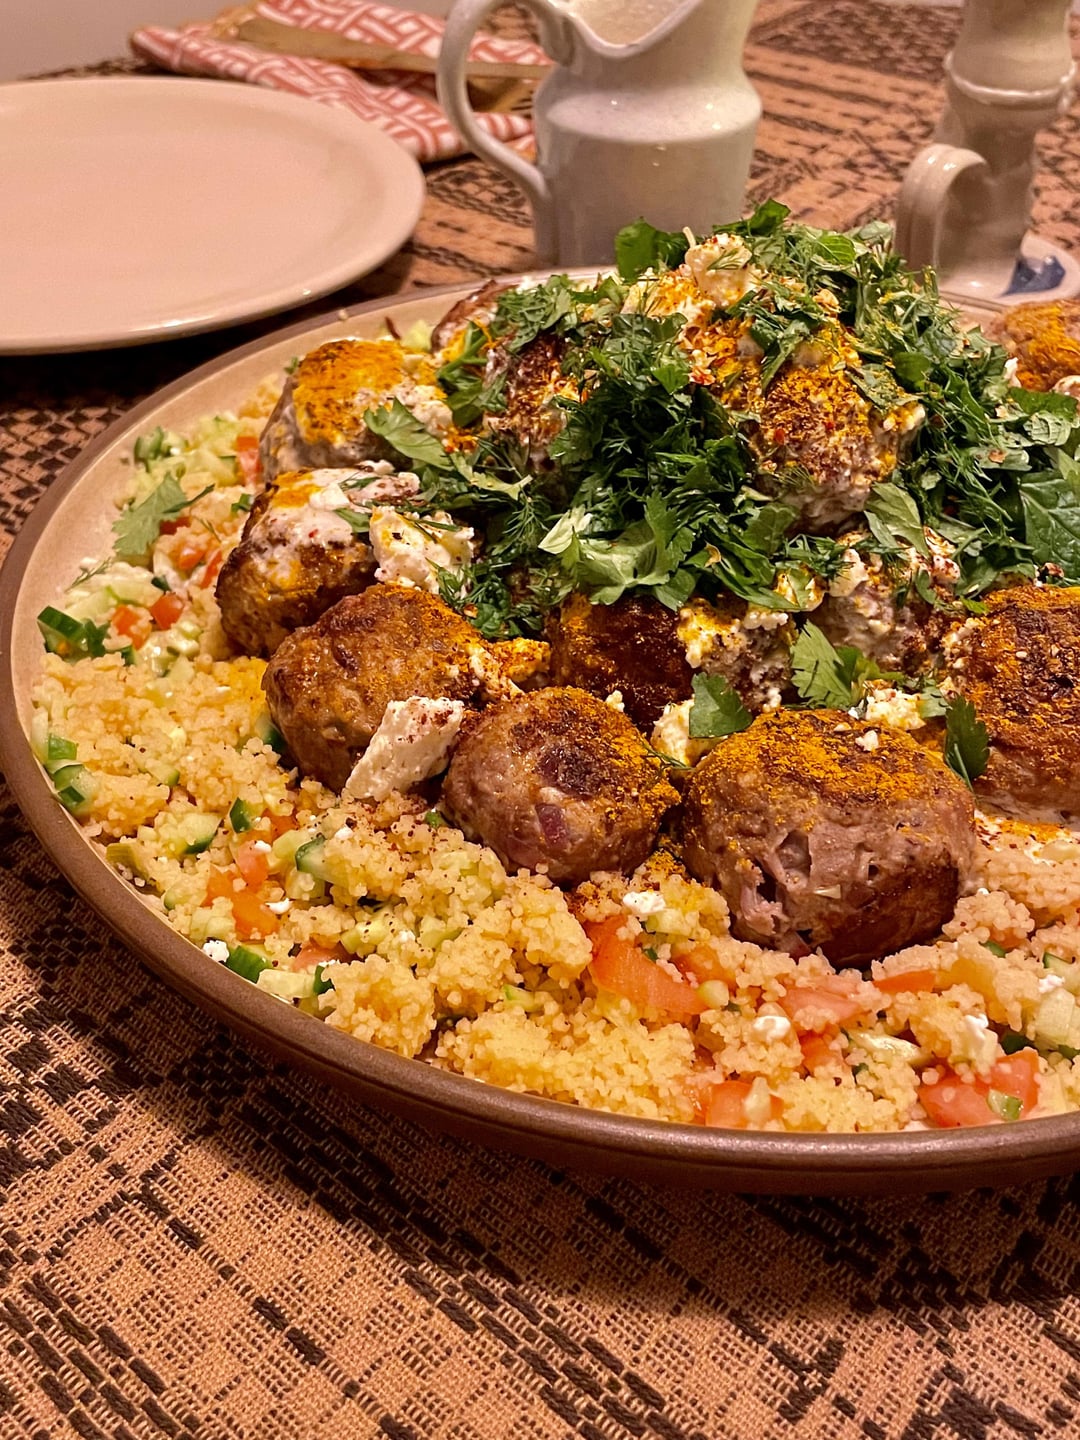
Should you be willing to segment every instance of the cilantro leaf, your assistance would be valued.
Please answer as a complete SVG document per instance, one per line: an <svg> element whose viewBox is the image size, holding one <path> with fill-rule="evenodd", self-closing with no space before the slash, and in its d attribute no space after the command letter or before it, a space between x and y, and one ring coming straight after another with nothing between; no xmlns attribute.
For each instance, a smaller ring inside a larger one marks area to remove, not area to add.
<svg viewBox="0 0 1080 1440"><path fill-rule="evenodd" d="M987 726L977 718L973 704L963 696L948 701L945 710L946 730L944 757L946 764L970 786L985 771L989 757L989 734Z"/></svg>
<svg viewBox="0 0 1080 1440"><path fill-rule="evenodd" d="M835 648L818 627L808 622L804 626L792 651L793 682L801 698L815 706L846 710L854 704L855 660L863 657L852 647Z"/></svg>
<svg viewBox="0 0 1080 1440"><path fill-rule="evenodd" d="M133 563L145 563L165 521L176 519L191 502L174 475L170 472L146 499L125 509L112 528L117 538L114 547L117 558Z"/></svg>
<svg viewBox="0 0 1080 1440"><path fill-rule="evenodd" d="M362 418L369 430L383 438L397 451L407 458L436 469L449 469L452 463L441 442L395 397L389 408L368 409Z"/></svg>
<svg viewBox="0 0 1080 1440"><path fill-rule="evenodd" d="M642 218L618 231L615 240L615 256L620 277L625 281L635 281L644 271L669 269L681 264L689 247L689 241L684 233L658 230Z"/></svg>
<svg viewBox="0 0 1080 1440"><path fill-rule="evenodd" d="M1080 583L1080 464L1062 452L1058 452L1059 470L1022 477L1018 483L1024 518L1025 536L1035 561L1041 564L1053 562L1061 566L1068 583Z"/></svg>
<svg viewBox="0 0 1080 1440"><path fill-rule="evenodd" d="M689 734L691 738L719 738L743 731L752 723L753 717L729 682L720 675L708 675L698 672L692 679L693 701L689 716Z"/></svg>
<svg viewBox="0 0 1080 1440"><path fill-rule="evenodd" d="M889 549L897 538L913 547L922 557L929 558L930 552L918 507L913 497L893 482L880 482L872 488L864 509L871 531L877 540Z"/></svg>

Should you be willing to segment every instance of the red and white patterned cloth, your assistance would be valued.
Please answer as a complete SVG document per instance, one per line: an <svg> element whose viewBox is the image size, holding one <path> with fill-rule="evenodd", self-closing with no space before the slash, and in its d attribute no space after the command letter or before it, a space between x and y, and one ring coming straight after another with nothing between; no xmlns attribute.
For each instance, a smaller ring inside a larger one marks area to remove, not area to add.
<svg viewBox="0 0 1080 1440"><path fill-rule="evenodd" d="M359 72L332 62L268 52L238 41L217 38L212 24L199 22L176 29L145 27L130 38L135 55L178 73L240 80L309 97L321 102L342 107L387 132L421 161L444 160L468 149L437 103L434 77L397 71ZM353 39L437 57L445 24L437 18L363 0L265 0L254 8L259 16L304 30L320 30ZM471 59L533 64L545 62L545 54L534 44L480 35L470 50ZM524 115L495 113L478 115L479 122L497 138L509 143L528 139L532 122Z"/></svg>

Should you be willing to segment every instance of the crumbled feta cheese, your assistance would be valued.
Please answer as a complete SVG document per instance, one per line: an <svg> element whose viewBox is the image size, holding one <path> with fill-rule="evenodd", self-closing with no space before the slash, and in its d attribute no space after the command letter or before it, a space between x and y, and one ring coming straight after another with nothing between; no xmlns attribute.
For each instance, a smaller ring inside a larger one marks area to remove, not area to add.
<svg viewBox="0 0 1080 1440"><path fill-rule="evenodd" d="M665 902L663 897L658 891L644 891L640 892L628 892L623 897L622 904L637 918L643 921L649 916L659 913L665 909Z"/></svg>
<svg viewBox="0 0 1080 1440"><path fill-rule="evenodd" d="M251 849L258 853L266 854L271 852L272 848L268 842L260 839L252 842Z"/></svg>
<svg viewBox="0 0 1080 1440"><path fill-rule="evenodd" d="M910 731L923 727L926 723L920 712L920 697L916 694L909 694L880 682L874 682L866 687L863 715L866 720L875 725L883 725L897 730Z"/></svg>
<svg viewBox="0 0 1080 1440"><path fill-rule="evenodd" d="M274 913L280 915L285 914L291 906L291 900L287 898L282 899L282 900L267 902L267 908Z"/></svg>
<svg viewBox="0 0 1080 1440"><path fill-rule="evenodd" d="M870 730L857 737L854 742L858 747L863 749L868 752L875 752L879 747L879 737L876 731Z"/></svg>
<svg viewBox="0 0 1080 1440"><path fill-rule="evenodd" d="M617 689L611 692L605 699L605 704L609 707L621 713L625 713L625 708L623 696L621 691Z"/></svg>
<svg viewBox="0 0 1080 1440"><path fill-rule="evenodd" d="M787 623L789 616L785 611L768 609L761 607L749 606L742 620L743 628L747 630L760 629L767 631L778 629Z"/></svg>
<svg viewBox="0 0 1080 1440"><path fill-rule="evenodd" d="M669 702L654 725L650 740L653 749L681 765L692 766L705 754L715 747L718 741L711 739L692 739L689 734L689 719L693 700Z"/></svg>
<svg viewBox="0 0 1080 1440"><path fill-rule="evenodd" d="M367 748L356 763L345 786L345 793L363 799L383 800L394 791L403 791L443 769L451 748L456 740L465 712L463 702L444 698L411 697L405 701L389 701L380 723Z"/></svg>
<svg viewBox="0 0 1080 1440"><path fill-rule="evenodd" d="M390 507L375 507L370 516L369 539L377 561L376 580L386 583L396 583L437 593L439 588L438 570L458 571L467 564L471 556L472 528L425 530L423 518L415 522ZM441 510L429 518L441 527L451 523L451 517Z"/></svg>
<svg viewBox="0 0 1080 1440"><path fill-rule="evenodd" d="M1039 978L1038 983L1038 990L1040 994L1048 994L1064 985L1064 979L1060 975L1052 974L1048 974Z"/></svg>
<svg viewBox="0 0 1080 1440"><path fill-rule="evenodd" d="M997 1054L997 1037L989 1027L989 1022L985 1014L965 1015L962 1020L963 1033L958 1048L958 1058L966 1059L978 1070L985 1070L992 1064Z"/></svg>
<svg viewBox="0 0 1080 1440"><path fill-rule="evenodd" d="M849 548L843 554L844 569L829 583L829 595L835 598L847 598L861 585L869 579L869 570L856 550Z"/></svg>
<svg viewBox="0 0 1080 1440"><path fill-rule="evenodd" d="M755 1037L770 1041L782 1039L788 1036L792 1030L792 1024L789 1018L781 1014L760 1014L750 1023L750 1031Z"/></svg>
<svg viewBox="0 0 1080 1440"><path fill-rule="evenodd" d="M744 241L724 231L689 247L685 257L685 267L701 292L713 303L726 307L734 304L755 286L756 280L750 265L752 253Z"/></svg>
<svg viewBox="0 0 1080 1440"><path fill-rule="evenodd" d="M229 947L223 940L212 939L205 942L202 947L203 952L215 963L224 964L229 960Z"/></svg>

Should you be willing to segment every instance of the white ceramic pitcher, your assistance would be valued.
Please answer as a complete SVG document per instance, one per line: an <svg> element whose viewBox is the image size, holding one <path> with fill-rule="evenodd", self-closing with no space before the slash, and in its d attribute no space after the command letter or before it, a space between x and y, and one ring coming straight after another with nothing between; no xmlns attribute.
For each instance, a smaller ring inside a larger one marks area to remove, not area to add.
<svg viewBox="0 0 1080 1440"><path fill-rule="evenodd" d="M643 216L662 229L690 226L700 232L741 214L761 102L742 69L742 52L756 0L523 0L539 21L541 42L555 64L535 96L534 112L538 160L535 166L478 127L468 101L464 64L474 32L500 0L457 0L448 19L440 60L439 93L442 106L473 149L517 181L532 204L538 260L572 266L611 260L613 236L621 226Z"/></svg>

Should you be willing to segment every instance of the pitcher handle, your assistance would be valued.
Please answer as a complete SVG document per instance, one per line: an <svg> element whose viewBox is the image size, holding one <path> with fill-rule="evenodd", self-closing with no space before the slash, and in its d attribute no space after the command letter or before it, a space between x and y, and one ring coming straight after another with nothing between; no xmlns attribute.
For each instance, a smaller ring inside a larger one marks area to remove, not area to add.
<svg viewBox="0 0 1080 1440"><path fill-rule="evenodd" d="M488 15L502 4L504 0L456 0L447 19L438 63L437 91L440 104L450 120L474 152L510 176L526 194L533 212L537 259L554 259L556 252L554 220L550 186L538 168L521 157L508 145L492 136L479 125L468 98L466 64L473 35ZM558 62L566 48L566 38L562 24L546 0L521 0L536 15L539 24L541 43L552 59Z"/></svg>
<svg viewBox="0 0 1080 1440"><path fill-rule="evenodd" d="M906 174L898 197L895 227L895 247L912 269L928 266L938 268L941 263L948 195L960 175L978 168L985 171L989 168L984 157L973 150L936 141L925 147L913 160Z"/></svg>

